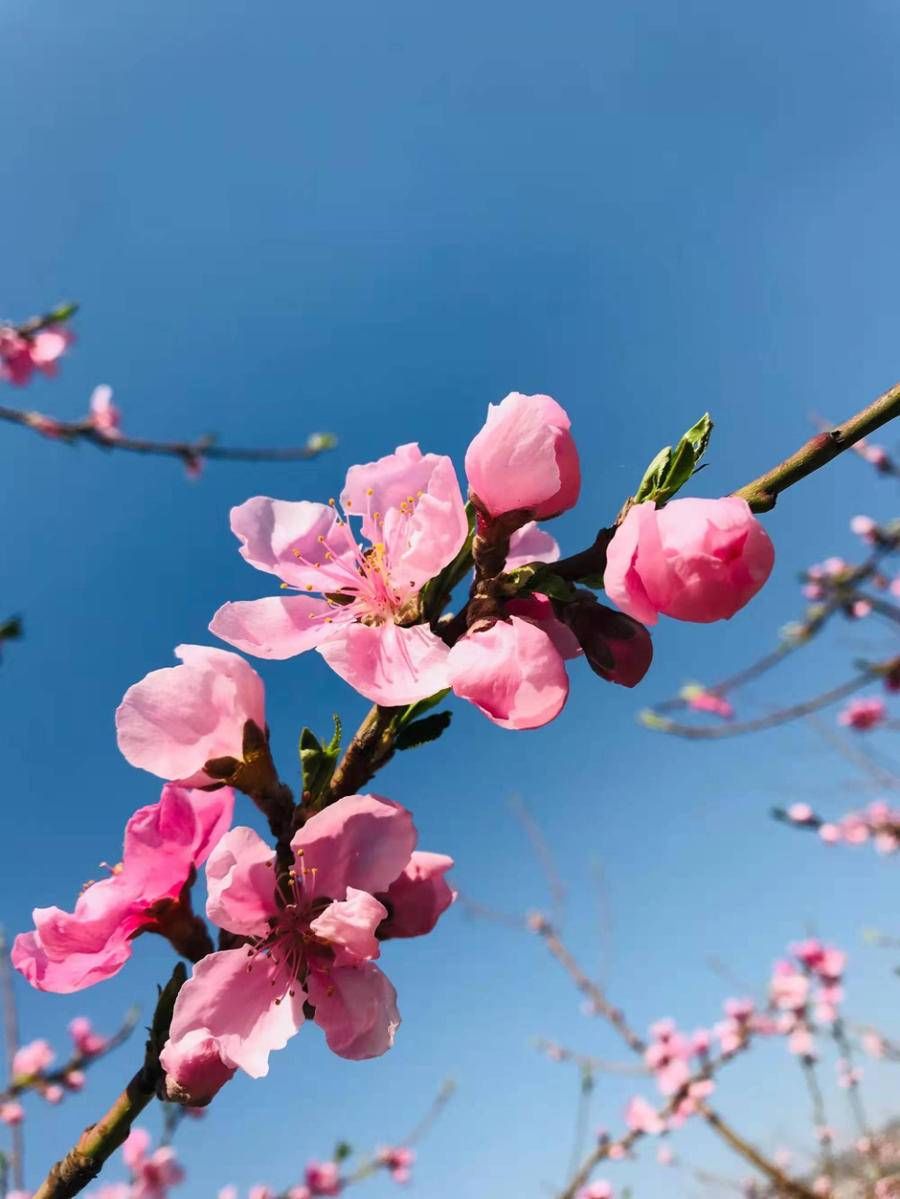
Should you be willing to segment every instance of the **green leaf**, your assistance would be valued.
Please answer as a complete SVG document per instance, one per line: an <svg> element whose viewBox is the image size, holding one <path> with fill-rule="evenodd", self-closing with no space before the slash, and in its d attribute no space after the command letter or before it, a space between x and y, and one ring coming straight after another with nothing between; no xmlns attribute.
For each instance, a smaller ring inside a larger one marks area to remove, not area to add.
<svg viewBox="0 0 900 1199"><path fill-rule="evenodd" d="M525 565L503 575L502 580L503 592L508 595L536 592L563 601L572 600L575 588L570 583L554 574L551 565L536 562Z"/></svg>
<svg viewBox="0 0 900 1199"><path fill-rule="evenodd" d="M43 319L46 325L62 323L70 319L78 311L79 305L75 302L68 302L58 306L45 315Z"/></svg>
<svg viewBox="0 0 900 1199"><path fill-rule="evenodd" d="M345 1161L351 1156L353 1151L351 1145L345 1141L341 1141L336 1144L333 1156L333 1160L338 1163Z"/></svg>
<svg viewBox="0 0 900 1199"><path fill-rule="evenodd" d="M452 716L450 711L445 710L411 722L401 729L396 738L396 748L401 751L411 749L433 741L440 737L450 724Z"/></svg>
<svg viewBox="0 0 900 1199"><path fill-rule="evenodd" d="M301 766L303 791L314 800L318 799L331 780L340 753L342 733L341 719L334 714L334 731L331 739L324 747L314 733L307 727L302 728L299 745L299 754Z"/></svg>
<svg viewBox="0 0 900 1199"><path fill-rule="evenodd" d="M685 485L698 468L700 461L708 446L713 426L709 413L705 413L681 438L675 447L668 446L661 450L649 465L633 498L634 503L651 501L659 505L666 503Z"/></svg>
<svg viewBox="0 0 900 1199"><path fill-rule="evenodd" d="M397 728L403 728L438 705L450 693L450 688L445 688L431 696L409 705L401 715L397 724Z"/></svg>

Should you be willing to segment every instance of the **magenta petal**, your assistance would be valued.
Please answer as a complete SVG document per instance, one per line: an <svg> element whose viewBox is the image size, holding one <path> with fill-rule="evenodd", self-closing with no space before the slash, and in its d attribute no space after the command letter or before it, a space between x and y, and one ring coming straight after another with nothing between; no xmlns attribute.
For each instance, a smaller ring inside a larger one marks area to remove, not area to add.
<svg viewBox="0 0 900 1199"><path fill-rule="evenodd" d="M392 623L380 625L352 624L340 630L318 650L336 673L361 694L373 702L387 706L400 706L426 698L449 686L447 659L449 651L445 643L423 624L402 628Z"/></svg>
<svg viewBox="0 0 900 1199"><path fill-rule="evenodd" d="M258 569L275 575L293 586L323 591L333 589L333 578L323 587L323 575L339 571L334 559L353 569L355 551L335 509L328 505L306 501L292 502L257 496L231 510L231 529L242 543L240 552L246 561ZM328 560L325 553L329 553L334 557Z"/></svg>
<svg viewBox="0 0 900 1199"><path fill-rule="evenodd" d="M314 648L334 633L334 611L324 599L307 595L279 595L254 600L225 603L215 614L209 626L210 631L233 646L257 657L282 660Z"/></svg>
<svg viewBox="0 0 900 1199"><path fill-rule="evenodd" d="M274 852L252 828L235 827L222 838L210 857L206 868L208 895L206 910L209 917L216 925L238 935L266 936L268 918L277 914L278 909L275 896Z"/></svg>
<svg viewBox="0 0 900 1199"><path fill-rule="evenodd" d="M70 952L56 961L47 955L37 931L17 935L11 953L12 964L35 989L58 994L73 993L115 976L131 955L132 943L130 936L121 933L107 940L93 951ZM35 918L41 912L59 911L57 909L36 909Z"/></svg>
<svg viewBox="0 0 900 1199"><path fill-rule="evenodd" d="M378 957L380 952L379 943L375 936L375 931L388 914L387 908L367 892L348 886L345 900L332 902L310 925L311 931L341 952L339 962L349 959L367 960Z"/></svg>
<svg viewBox="0 0 900 1199"><path fill-rule="evenodd" d="M337 967L325 974L311 972L308 982L310 1000L316 1008L315 1022L324 1030L329 1048L340 1056L354 1060L361 1060L379 1056L391 1047L401 1019L396 1004L396 990L377 966L369 962L356 966Z"/></svg>
<svg viewBox="0 0 900 1199"><path fill-rule="evenodd" d="M170 1099L196 1106L206 1105L212 1099L221 1087L233 1077L236 1068L223 1062L216 1040L201 1030L185 1033L177 1042L168 1040L160 1056L160 1061L167 1075L166 1092ZM128 1199L133 1199L129 1190Z"/></svg>
<svg viewBox="0 0 900 1199"><path fill-rule="evenodd" d="M179 1044L186 1035L200 1031L214 1041L224 1064L241 1068L253 1078L268 1074L268 1058L271 1051L283 1048L304 1022L303 1007L305 995L299 984L293 983L290 994L283 966L274 964L271 958L260 954L250 960L244 948L211 953L194 966L192 975L182 988L175 1003L169 1040L177 1053Z"/></svg>
<svg viewBox="0 0 900 1199"><path fill-rule="evenodd" d="M406 867L388 889L385 899L390 913L379 935L384 939L421 936L431 932L442 914L456 898L456 894L447 883L444 876L453 865L453 859L445 855L421 851L414 851Z"/></svg>
<svg viewBox="0 0 900 1199"><path fill-rule="evenodd" d="M212 793L184 789L168 783L162 790L160 801L136 811L126 825L121 879L129 884L148 904L160 899L177 897L192 869L204 861L215 843L229 825L233 814L234 794L228 787Z"/></svg>
<svg viewBox="0 0 900 1199"><path fill-rule="evenodd" d="M639 543L642 553L663 554L656 525L656 510L652 501L631 507L608 546L603 589L620 610L645 625L655 625L658 620L658 609L648 594L636 565Z"/></svg>
<svg viewBox="0 0 900 1199"><path fill-rule="evenodd" d="M293 837L291 844L304 868L315 871L312 884L315 894L337 900L345 899L348 887L374 894L385 892L405 867L416 844L417 835L410 812L391 801L374 795L355 795L342 798L311 817Z"/></svg>

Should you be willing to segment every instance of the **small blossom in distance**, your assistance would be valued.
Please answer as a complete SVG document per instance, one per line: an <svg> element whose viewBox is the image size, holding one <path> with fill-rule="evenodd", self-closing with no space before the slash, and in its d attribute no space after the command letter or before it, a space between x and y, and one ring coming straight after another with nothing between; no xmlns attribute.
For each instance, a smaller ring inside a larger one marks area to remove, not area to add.
<svg viewBox="0 0 900 1199"><path fill-rule="evenodd" d="M110 440L116 439L120 435L121 419L121 412L112 400L113 391L108 385L99 385L92 392L89 403L88 421L95 432Z"/></svg>
<svg viewBox="0 0 900 1199"><path fill-rule="evenodd" d="M887 709L883 699L875 698L858 698L850 701L841 711L838 716L838 723L844 727L851 728L859 732L868 731L884 723L887 717Z"/></svg>
<svg viewBox="0 0 900 1199"><path fill-rule="evenodd" d="M409 1182L411 1175L411 1167L415 1159L415 1151L409 1147L399 1146L395 1147L382 1147L376 1152L377 1161L388 1170L393 1181L402 1184Z"/></svg>

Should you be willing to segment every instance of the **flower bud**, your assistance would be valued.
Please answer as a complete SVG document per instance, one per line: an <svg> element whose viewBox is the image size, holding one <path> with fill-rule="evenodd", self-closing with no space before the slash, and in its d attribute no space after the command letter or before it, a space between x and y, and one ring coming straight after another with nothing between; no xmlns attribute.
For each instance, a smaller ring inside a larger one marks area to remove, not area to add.
<svg viewBox="0 0 900 1199"><path fill-rule="evenodd" d="M744 499L738 497L675 500L658 510L650 502L632 506L608 547L604 584L608 596L627 614L648 625L655 624L660 613L680 620L705 623L732 617L759 591L770 575L775 557L772 542Z"/></svg>
<svg viewBox="0 0 900 1199"><path fill-rule="evenodd" d="M637 621L596 602L592 597L584 597L564 606L562 612L565 622L578 640L587 661L595 673L608 681L628 687L633 687L642 680L650 666L653 654L652 641L645 627Z"/></svg>
<svg viewBox="0 0 900 1199"><path fill-rule="evenodd" d="M564 409L549 396L514 393L509 394L499 405L489 405L486 423L470 444L464 461L471 492L490 516L497 517L511 511L524 510L539 520L555 516L575 505L580 489L580 469L577 451L570 430L570 421Z"/></svg>

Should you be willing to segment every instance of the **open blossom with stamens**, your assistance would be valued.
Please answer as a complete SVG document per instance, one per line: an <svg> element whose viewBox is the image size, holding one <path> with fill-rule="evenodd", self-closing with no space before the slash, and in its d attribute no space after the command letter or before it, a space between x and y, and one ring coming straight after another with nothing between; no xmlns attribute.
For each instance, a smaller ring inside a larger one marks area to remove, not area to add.
<svg viewBox="0 0 900 1199"><path fill-rule="evenodd" d="M207 864L208 915L216 924L246 941L245 945L211 954L200 961L177 997L168 1041L161 1056L171 1093L183 1102L205 1102L237 1067L258 1078L267 1074L269 1053L286 1045L312 1010L333 1052L350 1059L378 1057L390 1047L400 1020L393 986L374 963L380 952L379 927L392 919L409 934L431 925L435 907L434 870L412 871L417 835L409 812L388 800L368 794L343 798L307 820L291 841L291 867L279 867L272 850L252 829L237 827L223 837ZM406 880L401 888L391 887L405 871ZM444 906L453 899L448 887Z"/></svg>
<svg viewBox="0 0 900 1199"><path fill-rule="evenodd" d="M111 876L85 886L71 914L55 907L34 909L35 931L16 936L11 955L12 963L36 989L68 994L114 976L131 956L134 938L141 932L156 930L163 901L177 901L186 883L230 824L235 798L228 787L211 793L168 785L163 788L160 802L137 810L125 826L123 862L111 868Z"/></svg>
<svg viewBox="0 0 900 1199"><path fill-rule="evenodd" d="M276 575L293 594L225 604L215 615L209 627L219 637L249 654L281 660L315 648L342 678L371 701L388 705L408 704L448 687L447 646L421 619L417 598L422 587L454 559L468 535L468 521L451 459L422 452L412 443L375 462L349 468L341 498L342 515L337 505L253 498L231 511L231 529L241 542L241 555L257 569ZM349 521L361 518L361 533L370 545L360 544Z"/></svg>
<svg viewBox="0 0 900 1199"><path fill-rule="evenodd" d="M131 1199L166 1199L169 1189L184 1180L184 1172L178 1162L173 1147L164 1146L150 1152L150 1135L145 1129L134 1128L122 1146L123 1158L132 1175Z"/></svg>

